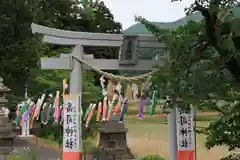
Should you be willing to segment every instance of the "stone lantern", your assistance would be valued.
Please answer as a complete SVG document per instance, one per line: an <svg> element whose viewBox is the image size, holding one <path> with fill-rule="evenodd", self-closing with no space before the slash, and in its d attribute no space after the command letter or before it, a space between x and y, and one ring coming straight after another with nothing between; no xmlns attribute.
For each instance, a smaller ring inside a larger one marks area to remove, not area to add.
<svg viewBox="0 0 240 160"><path fill-rule="evenodd" d="M103 156L102 159L107 160L135 160L135 157L131 151L127 144L126 134L128 130L125 126L124 123L119 123L119 119L120 119L119 115L112 115L112 119L109 121L100 124L99 133L100 133L99 136L98 148L99 148L102 155Z"/></svg>
<svg viewBox="0 0 240 160"><path fill-rule="evenodd" d="M10 91L6 86L4 86L2 77L0 77L0 155L7 154L8 154L13 151L13 145L14 135L12 131L12 124L9 120L8 115L8 109L7 105L8 101L6 98L6 93Z"/></svg>

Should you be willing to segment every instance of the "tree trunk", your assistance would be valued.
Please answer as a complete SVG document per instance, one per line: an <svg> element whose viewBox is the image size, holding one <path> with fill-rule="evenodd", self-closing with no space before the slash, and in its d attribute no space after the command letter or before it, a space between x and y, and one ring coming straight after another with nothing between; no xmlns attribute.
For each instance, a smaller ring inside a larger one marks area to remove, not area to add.
<svg viewBox="0 0 240 160"><path fill-rule="evenodd" d="M236 81L240 82L240 55L239 55L235 58L234 58L228 62L227 61L226 66L227 68L235 79Z"/></svg>
<svg viewBox="0 0 240 160"><path fill-rule="evenodd" d="M226 67L235 79L235 80L240 82L240 57L238 54L237 48L235 44L233 39L227 37L231 34L232 31L230 27L228 31L227 28L221 28L221 26L217 26L218 16L217 17L219 10L215 8L218 7L218 4L212 3L211 4L209 8L205 8L197 3L196 2L196 7L194 8L196 11L200 11L203 17L204 17L205 25L205 31L208 38L208 44L213 46L219 54L220 55L222 59L226 58L231 55L232 56L236 56L236 58L233 58L229 60L225 63Z"/></svg>

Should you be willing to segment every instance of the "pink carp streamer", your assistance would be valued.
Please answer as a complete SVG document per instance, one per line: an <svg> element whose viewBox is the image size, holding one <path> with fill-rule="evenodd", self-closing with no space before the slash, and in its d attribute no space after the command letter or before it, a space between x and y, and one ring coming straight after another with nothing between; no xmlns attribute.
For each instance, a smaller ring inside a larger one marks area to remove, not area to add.
<svg viewBox="0 0 240 160"><path fill-rule="evenodd" d="M34 113L34 118L38 119L36 118L39 116L40 108L38 107L36 107Z"/></svg>
<svg viewBox="0 0 240 160"><path fill-rule="evenodd" d="M23 126L24 123L24 119L27 113L25 112L27 111L25 111L22 116L20 124Z"/></svg>
<svg viewBox="0 0 240 160"><path fill-rule="evenodd" d="M58 122L59 118L58 120L59 114L59 109L60 108L56 107L54 109L54 115L53 116L56 123L58 123Z"/></svg>
<svg viewBox="0 0 240 160"><path fill-rule="evenodd" d="M38 99L35 105L35 107L32 114L33 114L31 120L30 124L30 128L34 127L33 126L33 123L36 118L38 117L40 110L39 106L38 106L40 102L40 99Z"/></svg>
<svg viewBox="0 0 240 160"><path fill-rule="evenodd" d="M16 113L16 117L18 117L19 113L19 111L20 107L18 105L15 115Z"/></svg>
<svg viewBox="0 0 240 160"><path fill-rule="evenodd" d="M90 122L94 112L96 105L97 104L93 104L93 105L89 114L87 118L86 124L85 127L88 128L89 122Z"/></svg>
<svg viewBox="0 0 240 160"><path fill-rule="evenodd" d="M62 124L64 119L64 107L62 107L61 110L61 119L60 124Z"/></svg>
<svg viewBox="0 0 240 160"><path fill-rule="evenodd" d="M39 106L36 111L36 120L39 120L40 114L41 106Z"/></svg>
<svg viewBox="0 0 240 160"><path fill-rule="evenodd" d="M33 119L37 117L39 111L39 107L38 107L40 100L39 98L36 103L35 108L33 115Z"/></svg>
<svg viewBox="0 0 240 160"><path fill-rule="evenodd" d="M58 91L57 90L56 95L54 102L54 106L52 107L54 107L54 111L53 118L54 118L56 123L58 123L59 113L60 115L59 106L59 96L60 92Z"/></svg>
<svg viewBox="0 0 240 160"><path fill-rule="evenodd" d="M114 108L113 113L113 115L117 115L117 114L121 108L121 106L123 98L121 95L119 95L117 104L116 105Z"/></svg>
<svg viewBox="0 0 240 160"><path fill-rule="evenodd" d="M99 122L100 122L100 116L102 112L102 102L99 102L98 107L96 121Z"/></svg>
<svg viewBox="0 0 240 160"><path fill-rule="evenodd" d="M36 117L36 120L39 115L40 109L39 105L41 100L39 98L37 101L36 107L34 111L33 121Z"/></svg>
<svg viewBox="0 0 240 160"><path fill-rule="evenodd" d="M113 115L116 115L121 108L121 102L118 102L115 107L114 112L113 110Z"/></svg>
<svg viewBox="0 0 240 160"><path fill-rule="evenodd" d="M30 128L34 127L33 126L33 123L35 119L38 120L39 120L39 118L41 107L45 98L46 94L42 94L41 98L38 98L35 109L33 112L34 112L32 118L31 117Z"/></svg>
<svg viewBox="0 0 240 160"><path fill-rule="evenodd" d="M107 104L108 106L107 101L107 96L105 96L103 102L104 100L103 108L102 121L106 121L107 111Z"/></svg>

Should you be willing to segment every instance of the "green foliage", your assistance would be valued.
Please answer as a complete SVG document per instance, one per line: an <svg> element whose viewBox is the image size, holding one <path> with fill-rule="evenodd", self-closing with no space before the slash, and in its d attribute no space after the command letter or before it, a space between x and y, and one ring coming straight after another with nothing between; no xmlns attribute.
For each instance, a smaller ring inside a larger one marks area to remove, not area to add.
<svg viewBox="0 0 240 160"><path fill-rule="evenodd" d="M238 153L232 153L227 156L220 159L221 160L239 160L240 158L240 154Z"/></svg>
<svg viewBox="0 0 240 160"><path fill-rule="evenodd" d="M220 56L225 66L235 79L235 80L240 81L239 70L240 67L237 62L237 57L239 56L239 52L234 42L234 36L236 32L233 27L235 23L238 20L231 9L239 5L239 0L230 0L232 1L220 0L217 1L213 0L207 1L195 0L193 4L187 9L187 13L200 12L204 18L204 30L203 34L206 38L202 41L200 43L206 47L213 47L217 52Z"/></svg>
<svg viewBox="0 0 240 160"><path fill-rule="evenodd" d="M211 148L217 145L228 145L230 150L240 147L239 130L239 92L239 65L235 63L236 59L233 58L240 54L239 53L237 43L234 43L234 39L232 35L233 31L231 27L236 20L229 9L236 1L229 2L230 7L228 6L222 6L221 1L208 4L208 1L200 1L196 0L194 4L189 8L189 12L200 11L204 17L203 22L199 23L193 22L189 22L185 25L172 30L163 30L154 25L143 18L137 17L136 19L140 22L160 40L165 41L169 46L171 54L171 59L168 65L159 68L152 76L152 83L154 87L159 88L162 96L168 95L172 100L170 106L175 105L174 101L178 98L183 99L185 103L189 103L199 108L207 107L208 109L219 112L221 117L214 122L206 129L201 132L207 135L207 140L206 147ZM211 17L213 18L215 15L216 21L212 21ZM226 103L224 105L222 101Z"/></svg>
<svg viewBox="0 0 240 160"><path fill-rule="evenodd" d="M0 27L1 34L0 41L1 41L0 48L0 75L4 78L4 82L11 90L10 94L8 97L10 103L10 107L15 107L17 102L23 99L26 86L28 88L28 96L31 97L41 93L44 89L51 91L61 90L62 86L62 80L69 77L68 71L41 71L39 61L40 57L51 56L57 56L61 53L69 53L71 49L70 47L66 47L43 44L40 37L36 35L32 35L30 26L32 22L51 27L62 29L78 31L118 33L122 32L122 27L120 23L114 21L113 15L103 2L99 1L89 2L88 5L81 6L79 1L62 0L58 1L39 0L33 1L29 0L25 1L12 1L4 0L0 2L1 17L0 18L1 22ZM88 85L86 81L84 91L88 92L95 91L94 86ZM94 11L90 17L83 11L89 7ZM99 53L99 56L111 58L111 54L107 53ZM91 94L89 99L93 99L93 95Z"/></svg>
<svg viewBox="0 0 240 160"><path fill-rule="evenodd" d="M57 143L60 146L62 144L63 130L63 126L61 124L49 123L47 125L43 125L41 128L38 136L43 138L48 139L52 141Z"/></svg>
<svg viewBox="0 0 240 160"><path fill-rule="evenodd" d="M58 57L61 52L67 54L71 52L71 47L51 45L42 43L40 35L32 35L30 26L32 22L51 27L61 29L77 31L92 32L117 33L123 32L121 24L115 21L112 14L102 1L90 1L87 3L83 3L79 1L63 0L55 0L51 1L47 0L38 0L34 1L30 0L22 1L23 0L15 1L4 0L0 2L1 17L0 18L1 22L0 27L1 34L0 39L0 76L2 76L6 85L11 89L10 95L8 95L9 102L12 109L16 108L16 104L24 99L25 88L27 87L28 92L28 96L34 99L38 97L45 91L54 95L57 90L62 91L62 80L67 78L69 83L69 71L55 70L40 70L40 57ZM84 72L82 105L84 110L90 103L97 103L101 97L100 87L96 86L95 78L99 76L86 71ZM62 138L61 125L48 124L41 129L40 137L50 138L60 144ZM116 49L101 48L97 49L90 49L86 47L86 53L94 53L98 57L102 57L111 58L118 53ZM94 129L89 131L89 135L94 134ZM92 121L90 127L95 127L94 122ZM94 12L89 13L89 9Z"/></svg>
<svg viewBox="0 0 240 160"><path fill-rule="evenodd" d="M19 156L10 156L6 159L9 160L25 160L23 157Z"/></svg>
<svg viewBox="0 0 240 160"><path fill-rule="evenodd" d="M139 160L165 160L165 159L158 155L150 155L148 156L147 156L139 158Z"/></svg>
<svg viewBox="0 0 240 160"><path fill-rule="evenodd" d="M240 116L239 111L239 83L240 79L239 74L239 65L236 59L238 59L239 55L239 48L238 44L234 42L235 40L234 36L236 36L237 32L236 26L238 26L236 22L238 20L234 14L231 9L236 7L239 2L238 0L224 1L226 0L213 1L215 0L207 1L203 1L195 0L188 10L189 14L193 12L198 11L203 15L204 19L204 31L202 34L205 38L198 42L202 47L204 43L203 51L210 47L212 48L219 54L222 65L220 64L217 66L213 66L210 68L220 68L218 72L219 77L214 74L212 74L222 80L216 83L219 85L218 89L211 93L211 98L215 100L225 100L226 104L217 107L218 111L222 114L221 118L215 122L211 123L209 127L203 131L207 136L207 140L206 147L211 148L217 145L225 145L229 146L229 150L235 149L240 147L239 130L240 126L239 122ZM227 74L226 68L233 78L226 78Z"/></svg>
<svg viewBox="0 0 240 160"><path fill-rule="evenodd" d="M238 102L234 104L229 104L224 107L225 108L224 115L221 116L220 119L217 120L213 122L211 122L209 126L200 132L208 136L207 137L206 147L210 149L211 148L217 145L225 145L229 146L229 150L233 150L236 148L240 148L240 135L239 131L240 121L240 114L239 109L240 105Z"/></svg>
<svg viewBox="0 0 240 160"><path fill-rule="evenodd" d="M136 19L145 24L148 29L160 40L165 41L168 45L170 50L171 56L170 54L171 60L167 66L163 67L159 67L159 70L152 75L152 80L151 80L153 88L158 88L160 93L162 97L166 95L170 95L173 97L177 96L183 98L187 103L191 103L193 100L196 104L196 100L203 99L202 97L206 96L206 89L210 90L210 89L214 87L215 83L208 83L208 85L205 85L206 82L202 81L207 76L205 72L208 68L204 69L197 66L203 65L199 63L199 59L202 59L193 48L198 39L198 33L202 31L202 25L198 23L190 21L187 25L177 28L179 29L174 30L162 30L148 22L148 21L140 17Z"/></svg>
<svg viewBox="0 0 240 160"><path fill-rule="evenodd" d="M97 152L98 151L98 147L96 145L96 141L90 138L86 138L88 139L83 140L83 152L84 154L88 153L92 153L92 154Z"/></svg>
<svg viewBox="0 0 240 160"><path fill-rule="evenodd" d="M37 37L32 37L30 27L31 22L33 21L35 12L34 7L34 3L30 1L15 1L2 0L0 3L0 8L1 12L0 21L1 21L0 28L1 33L0 40L0 73L1 77L3 77L5 85L7 85L11 90L11 94L9 97L9 102L14 101L15 97L23 97L24 95L26 82L29 75L29 68L36 67L36 62L38 58L36 56L41 46L39 42Z"/></svg>

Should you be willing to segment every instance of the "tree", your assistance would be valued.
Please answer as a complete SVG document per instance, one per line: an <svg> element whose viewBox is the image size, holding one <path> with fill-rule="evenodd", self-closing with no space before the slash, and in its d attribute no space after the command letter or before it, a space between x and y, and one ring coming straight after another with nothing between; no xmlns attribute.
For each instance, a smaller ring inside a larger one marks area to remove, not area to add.
<svg viewBox="0 0 240 160"><path fill-rule="evenodd" d="M60 29L77 31L88 32L116 33L120 33L122 31L122 27L120 23L114 21L113 15L111 13L109 9L105 6L103 2L96 1L90 3L90 7L95 12L91 12L91 14L85 12L85 6L81 6L81 3L74 2L69 0L41 0L38 4L38 8L42 9L36 13L36 18L33 22L46 26ZM40 70L39 66L35 68L31 68L31 76L28 80L28 90L31 95L35 95L43 91L43 89L47 89L51 91L62 90L62 80L69 77L68 71L46 71ZM100 94L100 87L96 87L94 84L95 79L94 78L95 74L88 73L85 70L84 74L83 87L83 102L82 106L84 111L88 107L89 103L98 103L101 97ZM39 58L45 56L52 57L57 56L61 53L66 53L66 54L71 52L71 47L65 47L61 46L53 45L42 44L41 53L39 54ZM117 55L117 50L115 49L104 48L84 47L86 53L97 54L94 56L99 57L111 58ZM49 135L49 132L45 133Z"/></svg>
<svg viewBox="0 0 240 160"><path fill-rule="evenodd" d="M213 0L205 1L195 0L193 4L188 8L188 13L192 13L198 11L201 13L204 18L204 32L201 33L200 39L202 39L198 43L202 51L212 46L216 52L220 55L219 61L223 64L222 68L227 68L236 81L239 82L240 80L240 71L239 73L240 65L238 61L240 57L239 52L239 45L237 45L236 35L237 31L236 27L239 27L239 23L237 18L233 16L232 9L237 6L240 2L239 0ZM226 92L220 91L217 93L221 94L225 93L228 94L224 97L231 97L231 101L224 106L225 110L221 110L223 114L221 118L217 122L213 123L206 129L204 133L207 134L207 147L210 148L216 145L228 145L230 150L240 147L239 128L240 128L239 119L240 121L239 112L239 84L233 81L231 81L224 85L231 89Z"/></svg>
<svg viewBox="0 0 240 160"><path fill-rule="evenodd" d="M159 70L155 72L152 76L152 82L153 86L158 86L155 88L160 88L162 95L170 95L173 97L180 97L184 99L186 103L195 103L201 99L206 99L207 97L206 92L210 92L215 87L216 83L212 83L209 81L208 85L203 85L207 82L202 80L210 75L206 72L211 64L212 63L204 63L199 60L204 60L212 54L212 52L207 51L203 54L198 54L199 50L195 49L198 39L198 33L202 31L202 25L199 23L191 21L187 24L178 28L175 30L162 30L156 26L152 24L143 18L139 17L138 16L137 20L144 24L160 41L164 41L168 46L170 50L171 56L170 54L171 59L168 65L163 67L159 67Z"/></svg>
<svg viewBox="0 0 240 160"><path fill-rule="evenodd" d="M103 2L96 1L91 3L91 6L94 11L93 17L85 15L84 7L81 7L80 2L67 0L39 0L33 1L29 0L25 1L21 0L17 1L12 1L4 0L0 2L1 15L0 18L1 22L0 27L1 34L0 41L1 39L0 50L0 63L1 67L0 74L4 79L5 84L12 89L9 102L10 102L14 108L19 99L23 98L26 86L28 89L29 96L33 96L43 91L43 89L55 90L62 88L62 79L68 77L68 71L44 71L40 70L39 59L44 56L58 56L60 52L69 54L71 47L66 47L42 44L40 36L32 35L30 26L32 22L51 27L68 30L83 31L93 32L118 33L122 32L122 27L120 23L114 21L113 16L109 10L104 4ZM99 53L100 56L104 56L109 58L116 55L117 51L108 49L108 54L104 53L107 49L103 48L94 49L92 48L86 48L86 52L90 52L94 51ZM91 88L95 91L94 86L91 87L87 87L86 91ZM85 85L87 86L91 86L92 81ZM17 101L13 101L12 97ZM110 51L114 54L109 54Z"/></svg>
<svg viewBox="0 0 240 160"><path fill-rule="evenodd" d="M233 30L233 25L237 22L231 10L235 6L240 3L240 0L208 0L210 1L204 0L195 0L193 4L188 8L187 13L192 13L198 11L201 13L204 18L204 31L201 35L201 49L203 50L211 46L215 49L220 56L220 60L224 63L226 67L231 73L237 81L240 81L240 76L239 72L240 68L240 64L238 63L239 57L239 51L235 44L234 39L234 34L237 30ZM179 0L172 0L177 1Z"/></svg>
<svg viewBox="0 0 240 160"><path fill-rule="evenodd" d="M1 24L0 25L0 30L1 34L0 39L0 74L4 80L4 82L11 90L11 95L9 95L9 101L12 103L15 98L24 96L25 88L26 81L29 76L29 68L36 67L37 55L41 47L37 37L32 37L31 32L29 25L34 19L35 10L36 10L34 1L14 1L2 0L0 3L1 16L0 17Z"/></svg>
<svg viewBox="0 0 240 160"><path fill-rule="evenodd" d="M230 53L237 51L239 47L234 42L234 46L231 45L235 38L224 38L225 32L216 33L224 37L217 39L217 45L210 45L206 31L206 22L196 25L189 25L193 22L189 22L186 26L180 27L173 31L164 31L158 28L144 19L138 17L137 20L144 24L159 40L164 40L169 46L172 54L171 56L171 60L168 66L161 68L152 76L153 84L161 87L164 94L173 97L181 97L185 102L193 104L197 106L206 106L212 108L221 114L221 118L217 121L211 124L203 133L207 134L207 147L211 148L217 145L228 145L230 150L239 147L240 142L239 135L239 83L235 81L237 79L230 67L229 69L228 63L234 59L226 60L229 56L224 53L218 53L224 49L229 49ZM225 104L220 106L215 104L220 100L224 100ZM218 23L217 28L225 27L223 23ZM226 45L229 43L230 47Z"/></svg>
<svg viewBox="0 0 240 160"><path fill-rule="evenodd" d="M114 21L113 15L111 13L109 9L105 6L103 2L96 1L89 4L91 8L94 12L90 17L83 12L84 8L80 7L80 3L76 3L68 0L63 0L55 2L55 1L42 0L39 4L38 8L42 8L37 17L41 17L37 19L36 18L35 22L46 26L60 29L78 31L96 32L107 33L119 33L122 31L122 27L120 23ZM84 49L86 54L93 54L97 58L103 57L106 58L112 58L117 57L118 51L114 49L103 47L85 47ZM61 53L71 53L71 47L65 47L53 45L45 45L45 47L42 56L57 56ZM59 80L64 77L68 77L67 72L60 72L65 74L51 81L44 79L51 77L51 74L58 75L51 71L38 71L41 73L45 73L49 74L44 77L44 74L39 74L42 76L37 80L41 80L44 82L43 86L39 86L39 88L54 86L53 84L56 79L59 79ZM36 78L33 78L32 83L35 87L36 85ZM93 75L99 80L99 75ZM61 82L57 84L59 89L61 83ZM37 92L36 87L32 91ZM35 69L33 72L38 74ZM52 7L50 11L49 7Z"/></svg>

